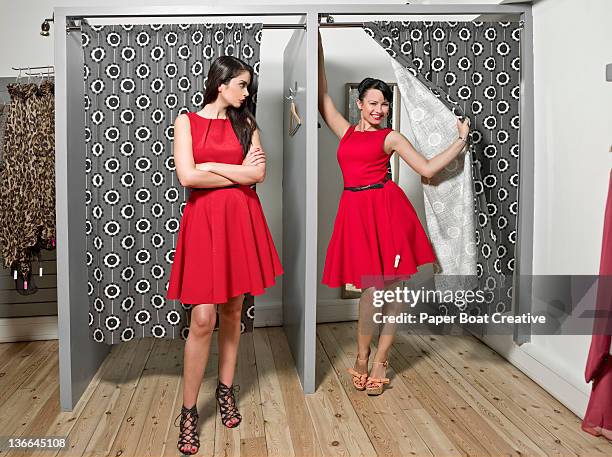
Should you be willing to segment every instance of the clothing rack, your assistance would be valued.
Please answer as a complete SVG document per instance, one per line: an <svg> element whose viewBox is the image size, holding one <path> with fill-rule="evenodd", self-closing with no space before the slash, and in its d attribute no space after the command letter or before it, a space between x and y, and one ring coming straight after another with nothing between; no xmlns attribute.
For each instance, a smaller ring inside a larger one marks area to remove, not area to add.
<svg viewBox="0 0 612 457"><path fill-rule="evenodd" d="M21 77L22 81L25 77L29 78L34 76L34 81L36 81L36 77L54 78L55 76L54 65L48 65L46 66L37 66L15 67L11 67L12 70L21 72L24 70L40 70L42 71L35 72L25 71ZM3 81L0 85L0 94L4 95L8 94L7 84L15 82L15 81L12 77L8 77L3 79L2 77ZM0 99L0 103L6 103L3 98Z"/></svg>
<svg viewBox="0 0 612 457"><path fill-rule="evenodd" d="M24 70L34 70L39 69L41 70L46 69L46 71L32 72L23 72L27 76L35 76L54 75L54 65L48 65L46 66L39 66L17 67L11 67L11 69L20 72Z"/></svg>
<svg viewBox="0 0 612 457"><path fill-rule="evenodd" d="M18 67L11 67L12 70L20 71L23 70L45 69L49 68L53 69L55 67L52 65L49 65L45 66L38 66Z"/></svg>

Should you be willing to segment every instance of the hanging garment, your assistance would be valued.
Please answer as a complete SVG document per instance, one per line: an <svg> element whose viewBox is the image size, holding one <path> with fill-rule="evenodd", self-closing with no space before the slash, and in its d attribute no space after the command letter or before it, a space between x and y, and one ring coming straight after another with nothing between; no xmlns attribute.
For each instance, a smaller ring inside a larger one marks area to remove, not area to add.
<svg viewBox="0 0 612 457"><path fill-rule="evenodd" d="M10 104L1 103L0 106L0 169L1 171L4 167L3 154L5 138L5 134L6 122L8 115Z"/></svg>
<svg viewBox="0 0 612 457"><path fill-rule="evenodd" d="M389 55L410 72L455 115L469 117L471 122L472 171L476 235L476 271L480 289L486 292L486 309L475 308L469 312L479 313L492 311L512 313L512 289L517 231L519 164L520 25L516 22L438 21L366 22L364 29ZM466 235L464 249L471 253L470 237Z"/></svg>
<svg viewBox="0 0 612 457"><path fill-rule="evenodd" d="M345 284L352 284L361 290L373 286L381 289L387 282L407 279L418 271L417 266L436 261L432 247L411 203L401 188L388 177L388 168L390 157L384 150L384 142L387 134L393 130L389 128L372 131L357 131L352 124L340 141L336 156L342 172L345 187L340 199L333 230L326 256L322 282L330 287L339 287Z"/></svg>
<svg viewBox="0 0 612 457"><path fill-rule="evenodd" d="M257 194L250 186L238 185L225 188L202 189L190 188L190 195L183 213L167 293L167 299L178 299L185 304L224 303L231 298L247 292L254 296L260 295L275 282L275 277L284 273ZM213 162L241 165L244 157L242 147L235 134L230 119L206 119L191 111L189 117L193 142L194 163Z"/></svg>
<svg viewBox="0 0 612 457"><path fill-rule="evenodd" d="M213 61L220 56L233 55L254 68L252 87L256 88L259 71L262 23L194 24L82 25L82 47L84 63L85 151L85 227L90 333L93 340L110 345L145 337L186 339L189 331L191 305L166 298L181 219L189 197L189 189L182 187L177 180L172 151L173 123L179 114L199 110L202 105L207 74ZM241 320L241 331L252 331L254 319L254 297L249 294L245 298Z"/></svg>
<svg viewBox="0 0 612 457"><path fill-rule="evenodd" d="M597 294L597 310L604 316L596 319L585 371L586 383L593 382L592 389L582 426L582 430L597 436L602 435L612 441L612 357L611 353L612 331L612 194L612 170L610 171L609 186L605 215L599 275L600 276Z"/></svg>
<svg viewBox="0 0 612 457"><path fill-rule="evenodd" d="M467 276L476 277L476 252L474 200L471 167L471 150L466 147L466 154L461 154L432 178L423 180L423 187L428 233L436 254L437 264L435 280L436 286L439 290L471 290L476 284L469 285ZM410 117L411 142L416 149L429 160L457 140L456 116L404 67L393 59L392 63L402 98L403 105Z"/></svg>
<svg viewBox="0 0 612 457"><path fill-rule="evenodd" d="M0 174L0 244L5 267L17 272L17 290L24 295L34 293L37 289L33 281L32 268L31 264L34 258L40 258L40 249L53 249L55 245L55 200L54 97L54 84L48 80L39 85L33 83L8 85L11 102L5 130L4 161L5 166Z"/></svg>

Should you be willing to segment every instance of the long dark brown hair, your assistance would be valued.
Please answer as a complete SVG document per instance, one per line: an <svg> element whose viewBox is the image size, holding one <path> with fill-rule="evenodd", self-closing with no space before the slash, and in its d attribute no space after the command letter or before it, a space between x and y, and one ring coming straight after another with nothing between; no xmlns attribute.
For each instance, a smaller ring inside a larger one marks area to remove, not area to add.
<svg viewBox="0 0 612 457"><path fill-rule="evenodd" d="M206 85L203 101L203 106L213 102L218 98L218 87L223 84L227 84L234 78L244 71L250 72L250 81L247 87L249 94L245 100L239 108L228 106L227 111L227 115L230 120L235 133L243 149L244 154L246 155L250 146L253 133L258 127L253 113L254 107L253 95L256 90L254 86L253 79L254 72L252 67L243 61L233 56L221 56L214 60L209 70Z"/></svg>

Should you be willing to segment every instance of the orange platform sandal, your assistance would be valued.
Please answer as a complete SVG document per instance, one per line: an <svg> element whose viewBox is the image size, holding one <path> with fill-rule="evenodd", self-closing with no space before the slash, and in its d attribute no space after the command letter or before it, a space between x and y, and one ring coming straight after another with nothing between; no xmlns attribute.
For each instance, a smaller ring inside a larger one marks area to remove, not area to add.
<svg viewBox="0 0 612 457"><path fill-rule="evenodd" d="M367 394L373 396L382 394L384 389L384 385L389 383L389 379L385 377L381 378L374 378L368 376L365 388ZM374 361L373 364L382 364L386 369L388 365L388 361L382 362L378 362Z"/></svg>
<svg viewBox="0 0 612 457"><path fill-rule="evenodd" d="M361 391L365 390L368 377L367 369L367 365L369 358L370 352L369 350L368 355L365 359L360 359L357 355L357 361L366 361L366 373L359 373L352 367L347 369L348 373L352 375L352 383L355 389Z"/></svg>

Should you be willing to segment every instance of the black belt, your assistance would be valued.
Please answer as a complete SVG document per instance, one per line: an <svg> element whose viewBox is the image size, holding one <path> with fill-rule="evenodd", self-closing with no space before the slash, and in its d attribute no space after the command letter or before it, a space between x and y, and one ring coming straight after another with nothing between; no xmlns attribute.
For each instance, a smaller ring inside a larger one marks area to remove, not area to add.
<svg viewBox="0 0 612 457"><path fill-rule="evenodd" d="M354 191L353 192L366 190L385 187L384 186L384 184L391 179L389 176L386 176L384 180L381 182L363 186L351 187L344 187L344 190Z"/></svg>

